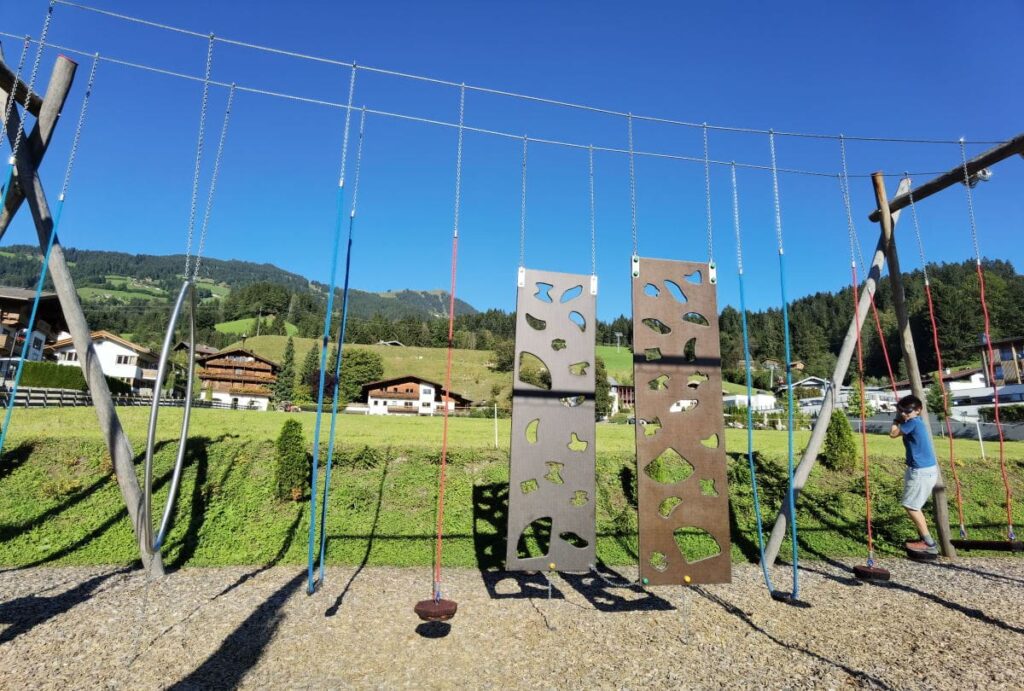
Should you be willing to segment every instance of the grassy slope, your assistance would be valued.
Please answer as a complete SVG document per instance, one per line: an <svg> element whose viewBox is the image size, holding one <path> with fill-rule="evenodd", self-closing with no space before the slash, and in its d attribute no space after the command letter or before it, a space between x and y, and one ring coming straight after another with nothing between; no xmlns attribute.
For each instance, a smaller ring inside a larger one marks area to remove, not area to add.
<svg viewBox="0 0 1024 691"><path fill-rule="evenodd" d="M491 351L464 350L456 349L453 354L452 390L476 401L491 399L491 387L498 383L507 391L511 384L511 375L507 373L495 373L487 366L493 357ZM380 354L383 360L385 378L411 374L437 382L444 382L447 350L438 348L400 347L349 344L344 347L372 350ZM281 362L287 341L283 336L262 336L246 339L246 347L276 362ZM294 338L295 360L299 367L310 348L317 346L318 339Z"/></svg>
<svg viewBox="0 0 1024 691"><path fill-rule="evenodd" d="M255 324L255 317L249 317L225 322L221 322L214 325L215 330L221 333L239 335L253 331ZM293 336L298 333L298 327L286 321L285 326L287 334ZM256 338L246 339L246 347L251 349ZM271 319L263 318L264 328L268 327ZM240 342L235 345L242 345ZM285 337L275 337L285 339ZM281 351L283 355L283 345Z"/></svg>
<svg viewBox="0 0 1024 691"><path fill-rule="evenodd" d="M7 454L0 463L0 565L127 563L134 559L135 545L92 411L87 409L17 410ZM192 442L173 528L165 554L170 565L264 564L279 555L283 564L305 563L308 505L273 500L273 442L286 414L200 410L195 413ZM328 525L330 563L357 564L367 555L369 564L430 565L441 420L344 416L339 423L340 461L333 478ZM489 420L453 419L445 564L496 566L504 550L502 518L507 487L508 420L499 421L500 450L493 449L493 425ZM633 472L633 427L601 424L598 428L598 556L610 564L636 562L636 514L628 492ZM841 475L817 468L798 505L804 556L863 554L863 500L857 475ZM897 503L902 474L900 441L873 437L876 541L881 554L898 554L910 527ZM977 442L958 441L972 536L998 538L1002 514L998 466L989 444L989 461L979 460ZM756 553L742 430L727 430L735 559L752 558ZM784 495L785 433L755 432L766 515L773 516ZM161 418L156 466L157 504L162 506L173 456L178 412L167 410ZM120 411L130 437L138 442L144 434L147 410L131 408ZM1006 448L1016 486L1024 479L1024 443ZM308 440L313 426L313 414L300 414ZM807 432L796 435L798 449L807 441ZM58 439L52 430L75 430ZM376 452L361 451L370 444Z"/></svg>
<svg viewBox="0 0 1024 691"><path fill-rule="evenodd" d="M625 346L618 349L614 346L597 346L597 354L604 360L608 374L620 382L627 381L632 381L633 373L632 351ZM746 394L745 386L723 380L723 393L728 394Z"/></svg>

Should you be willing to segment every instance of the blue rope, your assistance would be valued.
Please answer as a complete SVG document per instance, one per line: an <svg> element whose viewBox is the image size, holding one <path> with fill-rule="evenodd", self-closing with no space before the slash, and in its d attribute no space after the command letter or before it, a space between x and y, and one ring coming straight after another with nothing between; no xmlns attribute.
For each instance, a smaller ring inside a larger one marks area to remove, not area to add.
<svg viewBox="0 0 1024 691"><path fill-rule="evenodd" d="M753 447L753 412L751 404L753 386L752 384L751 361L748 326L743 275L742 271L738 274L739 280L740 300L747 395L747 452L749 468L751 476L751 484L756 523L758 545L760 556L760 562L765 583L770 592L774 592L774 588L765 559L765 545L763 531L763 518L761 510Z"/></svg>
<svg viewBox="0 0 1024 691"><path fill-rule="evenodd" d="M13 412L16 397L31 341L42 292L48 272L48 264L56 237L58 228L64 207L63 197L58 204L56 212L43 259L24 340L13 384L8 396L3 425L0 431L0 459L2 455ZM8 186L4 191L3 200L0 204L0 209L5 208L7 193L11 181L9 179Z"/></svg>
<svg viewBox="0 0 1024 691"><path fill-rule="evenodd" d="M314 434L310 500L310 519L308 545L307 591L310 595L315 592L316 584L314 573L316 526L316 507L317 481L320 452L320 434L323 411L327 355L336 281L336 275L344 206L344 188L343 183L338 186L337 199L337 209L329 286L321 350L319 374L318 394Z"/></svg>
<svg viewBox="0 0 1024 691"><path fill-rule="evenodd" d="M325 567L326 529L327 507L335 443L335 433L338 410L340 383L340 376L343 358L343 346L345 337L347 322L349 290L350 266L352 250L355 214L350 214L342 300L342 314L338 337L338 352L334 375L335 384L332 401L331 417L328 452L326 463L325 484L321 508L320 529L320 551L319 555L320 563L319 580L323 583Z"/></svg>
<svg viewBox="0 0 1024 691"><path fill-rule="evenodd" d="M793 443L794 413L793 408L794 402L792 380L790 334L786 291L784 254L780 247L779 255L780 271L780 286L782 302L786 372L788 411L787 439L788 449L788 481L787 504L788 508L791 538L793 599L797 599L799 592L798 553L797 527L795 505L794 478L794 454Z"/></svg>

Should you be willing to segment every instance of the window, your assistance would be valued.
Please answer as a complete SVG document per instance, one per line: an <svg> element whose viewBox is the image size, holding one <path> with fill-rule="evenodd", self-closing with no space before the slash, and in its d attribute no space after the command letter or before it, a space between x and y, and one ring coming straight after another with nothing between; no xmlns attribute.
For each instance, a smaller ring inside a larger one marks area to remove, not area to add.
<svg viewBox="0 0 1024 691"><path fill-rule="evenodd" d="M414 404L410 401L407 401L404 403L405 407L412 407L413 405Z"/></svg>
<svg viewBox="0 0 1024 691"><path fill-rule="evenodd" d="M431 404L429 401L424 401L423 403L422 401L421 407L425 408L429 408Z"/></svg>
<svg viewBox="0 0 1024 691"><path fill-rule="evenodd" d="M1004 347L999 350L999 356L1001 360L1005 361L1009 361L1013 359L1011 347Z"/></svg>
<svg viewBox="0 0 1024 691"><path fill-rule="evenodd" d="M64 360L69 362L73 362L78 361L78 356L76 351L69 351L64 354Z"/></svg>
<svg viewBox="0 0 1024 691"><path fill-rule="evenodd" d="M430 395L434 392L433 391L430 387L422 387L421 392L422 390L422 394L426 395Z"/></svg>
<svg viewBox="0 0 1024 691"><path fill-rule="evenodd" d="M996 379L1004 379L1004 372L1001 364L996 366L994 369L994 375Z"/></svg>
<svg viewBox="0 0 1024 691"><path fill-rule="evenodd" d="M117 355L116 358L116 363L120 365L129 365L134 364L135 357L128 355Z"/></svg>
<svg viewBox="0 0 1024 691"><path fill-rule="evenodd" d="M32 348L36 350L40 350L43 345L43 338L34 338L33 341Z"/></svg>

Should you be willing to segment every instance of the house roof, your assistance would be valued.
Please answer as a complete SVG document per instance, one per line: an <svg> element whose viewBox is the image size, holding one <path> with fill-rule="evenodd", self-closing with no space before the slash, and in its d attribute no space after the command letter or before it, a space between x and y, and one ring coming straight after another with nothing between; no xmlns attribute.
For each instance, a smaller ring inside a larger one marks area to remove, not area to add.
<svg viewBox="0 0 1024 691"><path fill-rule="evenodd" d="M256 360L270 365L274 368L280 369L279 364L245 349L239 348L233 348L226 350L220 351L200 357L196 359L199 364L205 366L206 362L216 358L239 354L254 358Z"/></svg>
<svg viewBox="0 0 1024 691"><path fill-rule="evenodd" d="M12 287L0 286L0 300L23 301L33 301L35 297L35 290L16 288ZM43 291L41 294L41 301L46 300L57 299L57 295L53 292Z"/></svg>
<svg viewBox="0 0 1024 691"><path fill-rule="evenodd" d="M976 374L984 374L982 367L975 367L944 373L941 380L945 382L952 381L956 381L964 379L969 379ZM911 384L910 379L895 382L896 388L909 388ZM933 374L923 378L925 385L933 381Z"/></svg>
<svg viewBox="0 0 1024 691"><path fill-rule="evenodd" d="M217 348L203 344L196 344L195 350L198 355L211 355L218 352ZM173 349L175 351L188 350L189 347L186 341L182 340L175 345Z"/></svg>
<svg viewBox="0 0 1024 691"><path fill-rule="evenodd" d="M140 354L155 356L155 353L149 349L120 337L110 332L103 330L91 332L91 341L108 340L117 343ZM60 349L69 346L73 346L73 340L71 337L59 340L50 346L49 349L54 350Z"/></svg>
<svg viewBox="0 0 1024 691"><path fill-rule="evenodd" d="M1024 336L1016 336L1018 337L996 339L991 341L991 346L994 348L1003 345L1011 345L1024 343ZM982 347L986 347L984 341L984 335L981 336L981 343Z"/></svg>
<svg viewBox="0 0 1024 691"><path fill-rule="evenodd" d="M67 326L57 293L43 291L40 297L38 318L47 322L55 331L66 330ZM5 303L11 306L17 305L13 311L18 311L34 301L36 291L25 289L0 286L0 304Z"/></svg>
<svg viewBox="0 0 1024 691"><path fill-rule="evenodd" d="M391 385L412 382L431 385L436 391L435 399L439 399L440 393L444 388L443 384L412 375L404 375L404 376L362 384L362 395L366 396L370 390L384 388ZM473 403L471 400L456 392L450 390L449 395L452 398L467 404Z"/></svg>

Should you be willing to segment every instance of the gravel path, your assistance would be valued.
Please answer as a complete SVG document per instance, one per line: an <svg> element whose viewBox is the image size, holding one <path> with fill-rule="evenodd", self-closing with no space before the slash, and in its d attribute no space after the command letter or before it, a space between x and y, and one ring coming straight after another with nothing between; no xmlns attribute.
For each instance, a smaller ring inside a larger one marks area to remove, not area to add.
<svg viewBox="0 0 1024 691"><path fill-rule="evenodd" d="M421 624L411 610L415 601L430 594L430 569L331 568L321 593L305 596L305 571L295 567L187 569L150 584L141 573L107 568L48 568L0 571L0 687L127 688L268 687L311 688L403 686L430 687L741 687L1020 688L1024 682L1024 559L1008 558L925 565L899 560L884 564L894 574L891 586L860 585L840 564L811 563L803 571L802 596L811 606L802 609L770 601L754 565L737 565L732 585L644 590L607 585L593 576L555 576L551 600L543 578L453 570L445 571L445 595L459 602L459 613L449 624ZM785 584L789 572L780 568L774 575Z"/></svg>

